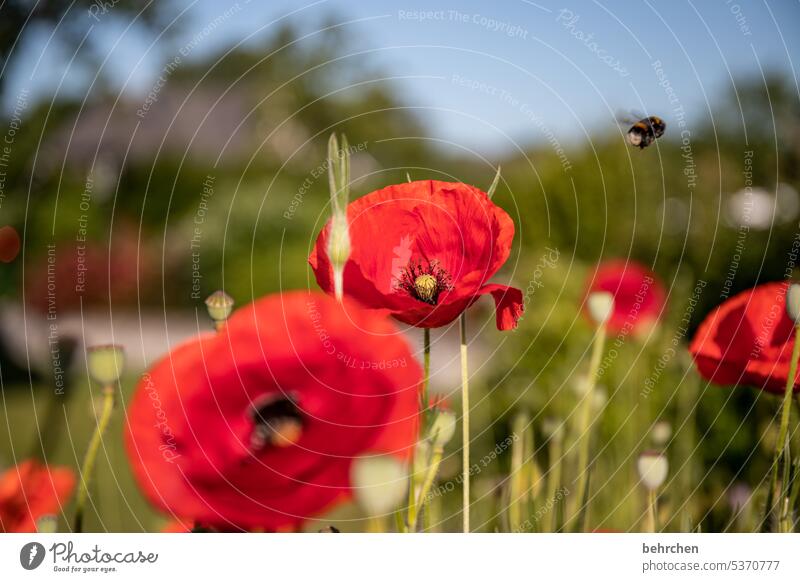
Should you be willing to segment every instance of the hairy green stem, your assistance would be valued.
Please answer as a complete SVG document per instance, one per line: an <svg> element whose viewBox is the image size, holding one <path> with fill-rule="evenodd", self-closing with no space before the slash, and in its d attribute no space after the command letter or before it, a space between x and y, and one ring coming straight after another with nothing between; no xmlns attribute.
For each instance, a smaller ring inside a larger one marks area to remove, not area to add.
<svg viewBox="0 0 800 582"><path fill-rule="evenodd" d="M90 441L81 469L79 489L76 498L76 505L74 521L74 532L79 533L83 531L83 519L86 503L88 499L90 482L93 474L97 456L103 435L109 423L114 405L114 386L106 386L103 390L103 403L100 417Z"/></svg>

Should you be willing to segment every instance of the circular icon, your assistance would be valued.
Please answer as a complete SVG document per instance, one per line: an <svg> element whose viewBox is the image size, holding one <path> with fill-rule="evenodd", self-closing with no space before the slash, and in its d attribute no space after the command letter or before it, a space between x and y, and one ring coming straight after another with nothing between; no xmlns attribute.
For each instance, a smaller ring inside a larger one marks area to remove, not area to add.
<svg viewBox="0 0 800 582"><path fill-rule="evenodd" d="M27 570L32 570L41 565L45 557L45 549L43 545L37 542L30 542L23 546L20 552L20 562L23 568Z"/></svg>

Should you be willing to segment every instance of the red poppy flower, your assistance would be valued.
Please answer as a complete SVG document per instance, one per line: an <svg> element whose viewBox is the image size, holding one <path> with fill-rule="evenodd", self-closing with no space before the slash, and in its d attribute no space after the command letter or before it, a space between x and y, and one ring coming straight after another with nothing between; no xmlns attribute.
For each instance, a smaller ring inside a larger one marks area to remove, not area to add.
<svg viewBox="0 0 800 582"><path fill-rule="evenodd" d="M0 228L0 262L9 263L13 261L18 254L21 247L21 241L19 235L14 227L7 225Z"/></svg>
<svg viewBox="0 0 800 582"><path fill-rule="evenodd" d="M407 456L415 444L418 389L422 374L407 345L389 319L350 302L343 305L320 293L294 292L266 297L236 311L218 334L207 333L178 347L143 376L128 410L126 445L139 484L152 502L182 520L223 530L240 529L284 530L295 528L349 495L352 458L374 452Z"/></svg>
<svg viewBox="0 0 800 582"><path fill-rule="evenodd" d="M700 374L709 381L723 385L744 384L763 388L772 392L783 394L789 373L790 360L794 339L794 326L785 309L788 284L784 282L774 282L761 285L732 297L719 306L704 319L691 343L689 350L693 356ZM795 379L794 391L798 391L799 382Z"/></svg>
<svg viewBox="0 0 800 582"><path fill-rule="evenodd" d="M661 317L665 306L665 293L664 288L657 276L643 265L633 261L611 260L600 264L587 281L588 293L603 291L611 293L614 297L614 309L607 328L613 333L623 331L627 333L647 329Z"/></svg>
<svg viewBox="0 0 800 582"><path fill-rule="evenodd" d="M49 467L34 460L27 460L14 467L9 469L0 476L0 532L11 533L36 532L36 521L43 516L62 513L62 505L66 502L74 488L76 479L72 470L65 467Z"/></svg>
<svg viewBox="0 0 800 582"><path fill-rule="evenodd" d="M495 301L497 328L503 330L514 328L523 310L523 297L519 289L497 284L485 284L508 259L514 234L514 224L506 212L491 202L487 194L476 188L462 183L448 183L430 180L393 185L366 195L348 205L347 211L352 251L344 271L344 292L370 308L387 310L400 321L417 327L436 328L452 322L482 295L491 294ZM320 234L309 260L320 287L328 293L333 293L332 269L327 254L327 240L330 222Z"/></svg>
<svg viewBox="0 0 800 582"><path fill-rule="evenodd" d="M55 300L60 309L76 309L90 305L136 305L141 295L150 289L157 273L151 266L156 262L149 247L140 240L137 229L125 223L119 229L115 229L112 243L92 241L83 242L69 241L60 241L44 256L39 257L26 266L26 296L28 304L46 313L53 298L40 291L49 287L55 291Z"/></svg>

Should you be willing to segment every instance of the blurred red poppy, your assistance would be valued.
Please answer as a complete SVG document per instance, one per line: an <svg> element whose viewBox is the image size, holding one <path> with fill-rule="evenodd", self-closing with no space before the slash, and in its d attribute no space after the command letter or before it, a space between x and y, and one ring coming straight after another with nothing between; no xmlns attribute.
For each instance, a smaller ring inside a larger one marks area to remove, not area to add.
<svg viewBox="0 0 800 582"><path fill-rule="evenodd" d="M125 444L138 482L152 502L182 520L223 530L240 529L284 530L296 528L350 494L349 470L354 457L375 452L409 456L415 442L418 390L422 373L406 342L387 318L348 301L343 305L320 293L293 292L263 298L236 311L218 334L204 334L178 347L143 376L129 408Z"/></svg>
<svg viewBox="0 0 800 582"><path fill-rule="evenodd" d="M122 224L115 232L111 243L94 241L79 242L62 241L48 248L46 255L37 257L26 266L26 303L46 313L54 300L47 290L54 292L58 308L67 310L96 305L134 305L152 288L156 273L152 267L157 261L148 244L140 241L138 230L128 224Z"/></svg>
<svg viewBox="0 0 800 582"><path fill-rule="evenodd" d="M783 395L789 372L790 360L794 339L794 326L785 309L788 282L774 282L761 285L732 297L716 308L704 319L690 345L689 349L702 376L713 383L724 385L744 384L758 387ZM798 392L798 382L795 378L794 391Z"/></svg>
<svg viewBox="0 0 800 582"><path fill-rule="evenodd" d="M0 228L0 262L9 263L13 261L17 256L21 247L21 243L19 235L14 227L7 225Z"/></svg>
<svg viewBox="0 0 800 582"><path fill-rule="evenodd" d="M665 308L665 293L663 285L655 274L642 264L633 261L617 260L601 262L587 280L587 294L599 291L605 291L614 295L614 309L607 328L613 333L621 332L630 333L647 329L661 318Z"/></svg>
<svg viewBox="0 0 800 582"><path fill-rule="evenodd" d="M369 308L386 310L400 321L417 327L436 328L452 322L482 295L491 293L496 305L496 322L499 330L514 329L523 310L521 290L498 284L485 284L509 258L515 226L506 212L491 202L487 194L476 188L462 183L449 183L429 180L394 185L371 193L349 204L347 210L352 250L344 271L344 292ZM320 287L328 293L333 293L332 269L327 254L327 240L330 222L320 234L309 260Z"/></svg>
<svg viewBox="0 0 800 582"><path fill-rule="evenodd" d="M0 478L0 532L11 533L36 532L36 521L43 516L60 514L64 505L73 491L76 479L72 470L65 467L48 467L35 460L27 460L5 471Z"/></svg>

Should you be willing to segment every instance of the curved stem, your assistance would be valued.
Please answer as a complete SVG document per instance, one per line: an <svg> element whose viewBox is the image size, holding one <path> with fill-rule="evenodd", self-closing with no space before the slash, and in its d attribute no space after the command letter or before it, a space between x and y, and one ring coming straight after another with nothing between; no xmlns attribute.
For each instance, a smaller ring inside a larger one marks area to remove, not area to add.
<svg viewBox="0 0 800 582"><path fill-rule="evenodd" d="M419 494L419 505L424 509L427 505L427 497L439 468L443 455L443 447L436 447L433 451L428 469ZM418 514L409 517L409 527L411 531L415 531Z"/></svg>
<svg viewBox="0 0 800 582"><path fill-rule="evenodd" d="M462 436L463 444L462 459L463 495L462 499L463 505L463 533L469 533L470 529L470 477L469 473L470 461L470 435L469 418L470 410L469 401L467 344L466 339L466 319L465 312L461 313L460 320L460 326L462 393Z"/></svg>
<svg viewBox="0 0 800 582"><path fill-rule="evenodd" d="M92 436L81 468L79 489L76 498L76 505L74 521L74 531L78 533L82 532L84 511L88 497L89 487L94 468L99 447L102 441L102 436L109 423L113 409L114 401L114 386L109 385L103 389L103 405L99 420Z"/></svg>
<svg viewBox="0 0 800 582"><path fill-rule="evenodd" d="M579 473L576 499L578 504L582 504L585 496L589 459L589 452L591 440L591 417L594 393L599 367L604 349L608 327L603 322L598 329L594 342L587 379L587 385L582 404L580 430L580 443L578 455L578 469ZM580 505L576 514L580 514Z"/></svg>

